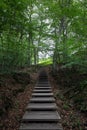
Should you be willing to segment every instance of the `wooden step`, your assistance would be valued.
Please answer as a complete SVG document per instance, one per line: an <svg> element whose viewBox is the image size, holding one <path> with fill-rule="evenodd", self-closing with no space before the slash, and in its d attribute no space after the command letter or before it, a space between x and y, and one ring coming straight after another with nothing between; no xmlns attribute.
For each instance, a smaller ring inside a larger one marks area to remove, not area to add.
<svg viewBox="0 0 87 130"><path fill-rule="evenodd" d="M41 92L39 93L49 93L53 91L50 89L43 89L37 90L39 89L34 89L33 92L37 93Z"/></svg>
<svg viewBox="0 0 87 130"><path fill-rule="evenodd" d="M42 81L43 80L36 82L39 83L49 84L48 80Z"/></svg>
<svg viewBox="0 0 87 130"><path fill-rule="evenodd" d="M32 97L53 97L53 93L32 93Z"/></svg>
<svg viewBox="0 0 87 130"><path fill-rule="evenodd" d="M37 84L37 87L50 87L50 85L48 84Z"/></svg>
<svg viewBox="0 0 87 130"><path fill-rule="evenodd" d="M51 87L37 87L36 85L35 89L51 89Z"/></svg>
<svg viewBox="0 0 87 130"><path fill-rule="evenodd" d="M49 82L47 81L40 81L38 82L36 83L39 84L41 83L42 84L49 84Z"/></svg>
<svg viewBox="0 0 87 130"><path fill-rule="evenodd" d="M30 102L26 109L26 111L22 119L21 125L19 129L20 130L63 130L62 126L61 125L61 119L57 111L57 107L55 102L55 98L53 96L52 89L50 83L48 82L48 78L46 73L45 71L41 71L41 72L38 78L38 81L34 89L32 95L32 99L31 97Z"/></svg>
<svg viewBox="0 0 87 130"><path fill-rule="evenodd" d="M48 103L53 102L51 103L55 102L55 99L52 97L32 97L30 100L30 102L39 103Z"/></svg>
<svg viewBox="0 0 87 130"><path fill-rule="evenodd" d="M20 130L63 130L63 129L60 123L22 123L19 129Z"/></svg>
<svg viewBox="0 0 87 130"><path fill-rule="evenodd" d="M26 111L22 119L22 122L60 122L60 117L57 111Z"/></svg>
<svg viewBox="0 0 87 130"><path fill-rule="evenodd" d="M51 85L48 83L42 82L38 82L37 85Z"/></svg>
<svg viewBox="0 0 87 130"><path fill-rule="evenodd" d="M54 103L29 103L28 108L27 106L26 110L45 110L43 111L48 110L56 110L57 108L56 104Z"/></svg>

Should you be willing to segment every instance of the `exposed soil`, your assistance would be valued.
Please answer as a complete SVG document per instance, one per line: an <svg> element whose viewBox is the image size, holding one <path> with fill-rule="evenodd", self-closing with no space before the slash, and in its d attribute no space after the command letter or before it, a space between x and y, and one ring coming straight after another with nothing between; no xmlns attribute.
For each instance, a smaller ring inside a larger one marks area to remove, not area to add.
<svg viewBox="0 0 87 130"><path fill-rule="evenodd" d="M60 114L62 119L62 123L64 130L87 130L87 117L86 112L83 112L83 113L76 108L78 107L73 104L73 100L69 100L69 99L68 97L64 95L65 91L65 90L62 85L60 86L57 81L58 80L57 78L59 77L56 77L56 79L49 74L49 79L51 83L53 89L54 95L56 99L57 107L58 105L58 110ZM62 83L64 84L63 80ZM60 82L62 79L61 77L61 79Z"/></svg>
<svg viewBox="0 0 87 130"><path fill-rule="evenodd" d="M22 75L22 79L20 77L18 73L18 76L19 80L15 79L12 75L13 74L5 75L0 75L1 82L0 87L0 107L1 105L0 112L1 117L0 122L0 129L3 130L18 130L18 128L19 128L22 117L25 111L25 109L28 103L29 103L29 99L31 98L31 95L33 88L35 85L37 77L37 74L35 73L31 73L30 78L29 80L28 77L28 75L26 74L25 73L24 77L23 76L23 73ZM22 80L24 79L23 78L24 78L25 79L25 83L24 81L22 82L18 82ZM25 75L27 75L27 77L25 76ZM28 83L27 81L28 80Z"/></svg>

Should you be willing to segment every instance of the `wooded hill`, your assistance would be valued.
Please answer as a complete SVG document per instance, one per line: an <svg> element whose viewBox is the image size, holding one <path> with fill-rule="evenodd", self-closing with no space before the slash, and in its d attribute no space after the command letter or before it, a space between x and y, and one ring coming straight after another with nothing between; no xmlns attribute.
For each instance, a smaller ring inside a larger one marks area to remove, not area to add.
<svg viewBox="0 0 87 130"><path fill-rule="evenodd" d="M72 86L76 86L74 90L77 90L78 94L78 95L82 97L80 94L83 90L86 91L87 86L87 82L86 78L87 74L87 1L85 0L12 0L0 0L0 71L1 73L6 72L6 73L11 72L21 67L24 67L33 65L37 65L40 61L41 60L48 58L52 61L52 70L54 73L59 71L57 79L60 83L62 78L64 75L63 84L64 85L71 86L71 82L73 83ZM77 93L73 91L75 97ZM76 73L72 76L71 76L74 72ZM84 106L84 109L86 109L86 106ZM84 99L86 95L87 94L85 94ZM83 99L80 100L83 101Z"/></svg>
<svg viewBox="0 0 87 130"><path fill-rule="evenodd" d="M50 55L49 56L53 61L53 63L55 70L58 63L63 63L63 64L68 66L77 65L85 70L87 69L87 25L86 27L87 21L87 2L84 0L52 0L46 1L48 0L18 0L13 0L15 1L9 0L0 0L0 71L4 71L10 69L11 70L21 66L29 66L33 64L37 64L40 60L40 58L46 58L46 55ZM39 56L43 54L43 57Z"/></svg>

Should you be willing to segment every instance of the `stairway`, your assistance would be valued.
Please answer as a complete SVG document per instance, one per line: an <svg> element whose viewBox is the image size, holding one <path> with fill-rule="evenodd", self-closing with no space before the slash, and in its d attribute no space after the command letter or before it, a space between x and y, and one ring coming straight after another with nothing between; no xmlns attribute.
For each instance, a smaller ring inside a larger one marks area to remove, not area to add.
<svg viewBox="0 0 87 130"><path fill-rule="evenodd" d="M22 119L22 120L19 130L63 130L61 123L61 119L57 111L57 107L53 95L50 83L48 82L48 78L46 73L43 69L43 71L41 71L39 75L38 82L35 87L32 94L32 98L31 98L29 103L26 109L26 111Z"/></svg>

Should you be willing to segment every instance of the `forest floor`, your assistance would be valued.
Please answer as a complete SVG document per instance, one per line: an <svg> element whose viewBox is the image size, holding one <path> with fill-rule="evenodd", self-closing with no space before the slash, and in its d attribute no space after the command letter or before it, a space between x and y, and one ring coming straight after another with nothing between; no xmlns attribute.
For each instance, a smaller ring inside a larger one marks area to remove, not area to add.
<svg viewBox="0 0 87 130"><path fill-rule="evenodd" d="M56 83L54 79L52 78L50 78L50 81L53 89L54 95L56 99L56 103L58 107L58 112L59 112L62 119L62 123L64 130L87 130L87 126L84 126L85 123L86 125L87 118L85 114L84 113L80 113L76 108L75 106L71 105L70 101L65 97L64 98L63 91L64 90L61 90L59 85L57 84Z"/></svg>
<svg viewBox="0 0 87 130"><path fill-rule="evenodd" d="M22 76L23 79L25 79L25 83L20 82L16 79L17 77L17 75L16 74L16 78L14 76L10 75L0 75L0 106L3 108L0 108L1 121L0 125L0 129L3 130L18 130L18 129L20 125L21 119L25 111L25 109L28 103L29 103L29 99L31 98L31 94L34 87L36 83L37 76L38 76L37 72L28 70L29 69L24 69L20 71L24 74L24 77ZM60 114L62 119L62 123L64 130L87 130L87 122L86 113L82 113L73 105L72 104L69 100L69 99L64 96L64 92L54 78L49 74L49 78L51 85L53 89L54 95L56 99L56 102L58 107L58 111ZM29 77L25 74L24 73L28 72L30 75L30 79L28 79ZM20 76L18 77L19 79L20 77ZM29 80L29 82L26 81ZM48 72L48 67L47 70Z"/></svg>
<svg viewBox="0 0 87 130"><path fill-rule="evenodd" d="M35 71L33 72L29 72L30 76L26 75L26 72L28 72L28 69L25 69L21 70L22 75L20 77L19 74L16 74L16 78L13 78L15 77L11 75L13 74L1 75L0 76L0 104L1 108L0 109L0 113L1 117L0 122L0 130L18 130L18 129L20 125L21 119L25 111L26 107L29 102L30 97L31 99L31 95L34 85L35 87L37 77L37 73ZM31 77L30 78L30 79L27 78ZM18 79L18 80L16 79L17 77ZM23 75L24 73L24 77ZM30 81L27 81L28 80Z"/></svg>
<svg viewBox="0 0 87 130"><path fill-rule="evenodd" d="M58 83L58 77L55 78L50 72L49 74L49 78L54 94L55 100L56 98L56 103L58 107L58 111L61 117L62 121L62 123L64 130L87 130L87 111L80 111L78 108L78 106L79 102L78 104L74 104L73 98L71 99L69 98L69 94L68 96L64 95L67 91L68 90L67 87L63 86ZM59 75L61 79L63 84L66 83L62 80L66 78L62 75L62 77L59 73ZM71 89L72 87L72 82L71 84ZM70 90L71 92L72 94L72 90ZM75 78L75 74L74 77L72 78ZM76 91L77 93L77 90ZM87 94L87 91L86 92Z"/></svg>

